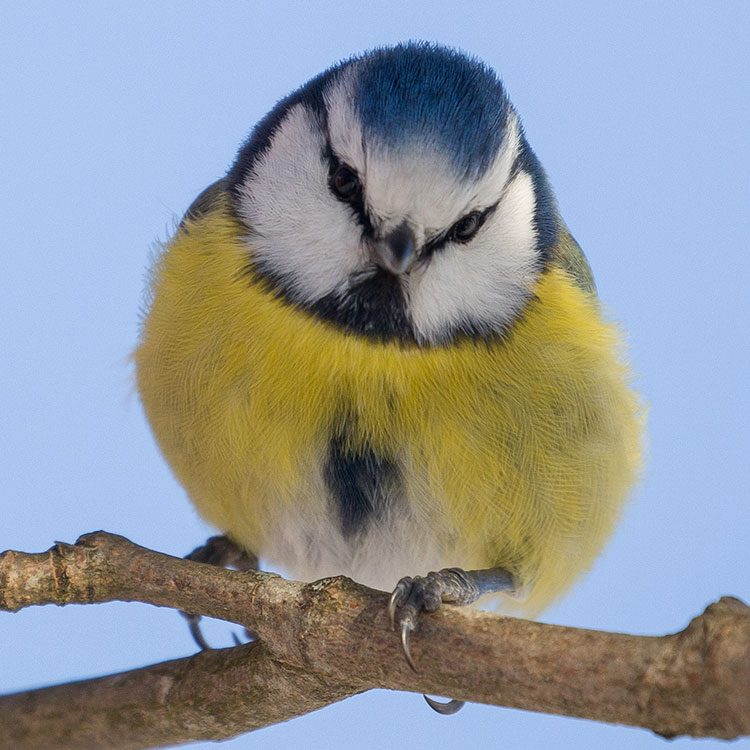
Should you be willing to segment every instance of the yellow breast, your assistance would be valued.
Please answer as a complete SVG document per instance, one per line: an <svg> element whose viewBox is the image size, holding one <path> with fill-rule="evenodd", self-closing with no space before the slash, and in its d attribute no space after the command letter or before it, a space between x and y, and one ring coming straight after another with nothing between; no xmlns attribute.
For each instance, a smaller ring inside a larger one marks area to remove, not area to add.
<svg viewBox="0 0 750 750"><path fill-rule="evenodd" d="M465 340L445 347L425 348L364 340L280 300L247 267L247 251L236 222L223 211L215 210L181 228L153 270L151 307L136 354L138 386L150 422L163 452L202 515L245 546L273 560L275 547L290 552L276 561L305 573L330 572L314 564L316 560L352 560L352 569L330 571L358 575L370 564L361 555L325 557L339 531L327 496L321 468L331 434L346 420L352 449L368 448L398 464L404 482L394 515L410 528L409 536L382 534L385 554L388 543L422 545L444 565L480 568L498 565L512 569L529 588L526 611L538 611L590 565L610 531L639 468L641 422L638 399L630 389L617 329L603 320L596 298L580 290L562 270L553 268L541 275L534 289L534 299L506 337L489 342ZM306 569L284 536L284 518L306 523L308 553ZM405 569L401 575L427 572Z"/></svg>

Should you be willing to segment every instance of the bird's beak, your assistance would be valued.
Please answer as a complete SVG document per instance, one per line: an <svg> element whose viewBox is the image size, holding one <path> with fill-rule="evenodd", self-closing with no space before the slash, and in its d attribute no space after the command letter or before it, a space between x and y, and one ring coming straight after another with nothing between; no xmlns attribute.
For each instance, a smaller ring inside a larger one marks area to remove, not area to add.
<svg viewBox="0 0 750 750"><path fill-rule="evenodd" d="M416 240L413 230L407 223L404 222L383 237L372 244L372 259L377 265L395 275L405 274L411 267L416 257Z"/></svg>

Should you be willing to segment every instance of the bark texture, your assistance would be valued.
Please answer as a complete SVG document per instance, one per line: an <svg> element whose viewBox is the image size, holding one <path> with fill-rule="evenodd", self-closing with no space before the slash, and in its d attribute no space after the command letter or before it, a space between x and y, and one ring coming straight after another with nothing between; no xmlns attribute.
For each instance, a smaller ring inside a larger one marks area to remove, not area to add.
<svg viewBox="0 0 750 750"><path fill-rule="evenodd" d="M340 577L304 584L261 572L242 573L191 562L142 548L119 536L97 531L83 536L73 545L58 543L46 552L34 554L8 551L0 555L0 610L13 611L37 604L81 604L117 600L146 602L216 617L243 625L259 635L260 642L203 653L120 674L0 697L0 748L146 748L204 739L224 739L303 714L362 691L376 687L453 696L453 698L648 728L666 737L683 735L729 738L750 734L750 607L728 596L713 604L679 633L658 637L636 636L556 626L447 606L423 618L410 646L420 672L413 673L405 663L397 635L388 629L387 595Z"/></svg>

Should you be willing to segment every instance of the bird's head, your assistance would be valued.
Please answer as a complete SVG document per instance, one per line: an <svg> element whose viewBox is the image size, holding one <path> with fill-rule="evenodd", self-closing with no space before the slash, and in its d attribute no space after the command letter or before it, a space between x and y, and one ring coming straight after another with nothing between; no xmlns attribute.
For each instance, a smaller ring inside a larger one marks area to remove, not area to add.
<svg viewBox="0 0 750 750"><path fill-rule="evenodd" d="M517 116L495 74L480 62L440 46L410 43L369 53L332 67L284 99L258 124L241 150L228 178L235 212L246 228L253 272L269 280L283 298L362 336L438 345L463 335L484 336L503 332L521 313L559 231L554 201L542 169L526 141Z"/></svg>

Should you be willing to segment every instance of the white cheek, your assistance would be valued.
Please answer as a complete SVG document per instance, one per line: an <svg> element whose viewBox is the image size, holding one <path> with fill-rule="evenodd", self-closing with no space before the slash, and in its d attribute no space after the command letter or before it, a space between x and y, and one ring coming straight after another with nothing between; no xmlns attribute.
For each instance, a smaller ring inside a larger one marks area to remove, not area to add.
<svg viewBox="0 0 750 750"><path fill-rule="evenodd" d="M535 203L532 177L522 171L509 184L498 207L475 239L467 245L451 244L438 251L420 274L416 275L410 288L409 310L418 336L426 341L438 341L444 333L468 321L485 326L491 330L500 331L517 316L530 296L530 288L536 276L536 234L533 226Z"/></svg>
<svg viewBox="0 0 750 750"><path fill-rule="evenodd" d="M293 296L302 301L313 301L331 292L347 278L361 263L359 244L360 231L355 219L346 208L331 195L327 185L328 168L321 155L325 145L323 136L310 114L301 104L291 109L272 139L269 149L259 157L252 174L239 188L239 213L251 229L249 240L256 259L275 274L283 277Z"/></svg>

